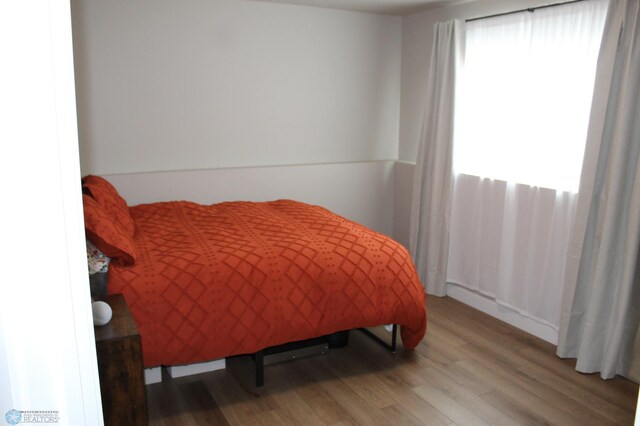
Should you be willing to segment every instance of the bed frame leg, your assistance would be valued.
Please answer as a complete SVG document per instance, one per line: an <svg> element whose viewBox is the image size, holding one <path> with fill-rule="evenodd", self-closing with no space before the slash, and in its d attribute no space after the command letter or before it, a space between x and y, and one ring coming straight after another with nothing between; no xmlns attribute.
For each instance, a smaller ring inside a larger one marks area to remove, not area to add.
<svg viewBox="0 0 640 426"><path fill-rule="evenodd" d="M392 327L392 338L391 349L392 353L396 353L397 347L397 324L393 324Z"/></svg>
<svg viewBox="0 0 640 426"><path fill-rule="evenodd" d="M255 363L255 373L256 387L260 387L264 385L264 357L279 354L283 354L292 351L322 345L322 355L330 348L341 348L348 345L349 337L349 330L345 330L327 335L304 340L291 342L275 346L265 348L250 355ZM297 358L294 354L292 358Z"/></svg>
<svg viewBox="0 0 640 426"><path fill-rule="evenodd" d="M255 363L256 383L256 387L260 387L264 385L264 354L263 350L262 350L255 353Z"/></svg>
<svg viewBox="0 0 640 426"><path fill-rule="evenodd" d="M349 339L349 330L338 332L332 334L327 337L329 348L335 349L336 348L342 348L347 346Z"/></svg>
<svg viewBox="0 0 640 426"><path fill-rule="evenodd" d="M391 351L392 353L396 353L397 349L397 325L393 323L392 327L392 331L391 344L388 343L369 330L365 328L358 329L363 332L363 333L371 338L376 342L380 344Z"/></svg>

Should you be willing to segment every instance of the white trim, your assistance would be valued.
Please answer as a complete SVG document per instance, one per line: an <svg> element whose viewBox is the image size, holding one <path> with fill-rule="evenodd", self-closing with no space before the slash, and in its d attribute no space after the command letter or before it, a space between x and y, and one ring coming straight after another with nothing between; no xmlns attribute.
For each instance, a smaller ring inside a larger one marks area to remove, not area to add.
<svg viewBox="0 0 640 426"><path fill-rule="evenodd" d="M158 383L162 381L162 367L154 367L152 368L145 368L144 371L144 377L145 385L153 384Z"/></svg>
<svg viewBox="0 0 640 426"><path fill-rule="evenodd" d="M452 283L447 283L447 287L446 292L448 296L487 314L533 335L554 345L557 345L558 339L558 330L547 324L536 320L500 304L493 299Z"/></svg>
<svg viewBox="0 0 640 426"><path fill-rule="evenodd" d="M226 368L226 362L224 358L222 359L207 362L197 363L186 365L173 366L167 367L167 371L172 378L176 378L208 372L224 369Z"/></svg>

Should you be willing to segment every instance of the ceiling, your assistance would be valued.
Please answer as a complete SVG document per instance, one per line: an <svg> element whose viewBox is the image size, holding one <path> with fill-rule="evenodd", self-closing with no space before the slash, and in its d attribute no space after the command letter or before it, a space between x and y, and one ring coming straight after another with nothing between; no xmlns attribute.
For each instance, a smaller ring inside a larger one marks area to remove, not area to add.
<svg viewBox="0 0 640 426"><path fill-rule="evenodd" d="M469 0L253 0L277 3L283 3L346 10L383 14L402 15L441 6L445 4L460 3Z"/></svg>

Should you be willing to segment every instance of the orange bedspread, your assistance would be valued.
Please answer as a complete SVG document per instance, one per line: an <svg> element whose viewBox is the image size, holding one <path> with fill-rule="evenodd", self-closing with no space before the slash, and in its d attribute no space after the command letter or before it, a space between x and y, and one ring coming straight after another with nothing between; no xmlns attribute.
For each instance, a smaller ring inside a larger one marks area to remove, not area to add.
<svg viewBox="0 0 640 426"><path fill-rule="evenodd" d="M109 293L123 293L139 326L145 366L173 365L205 361L238 354L252 353L269 346L315 337L352 328L395 323L401 325L401 335L405 347L414 348L424 336L426 325L425 294L407 250L391 239L338 216L323 208L286 200L265 203L231 202L208 206L187 202L156 203L131 207L131 213L136 225L135 242L139 257L133 266L122 266L112 263L109 272Z"/></svg>

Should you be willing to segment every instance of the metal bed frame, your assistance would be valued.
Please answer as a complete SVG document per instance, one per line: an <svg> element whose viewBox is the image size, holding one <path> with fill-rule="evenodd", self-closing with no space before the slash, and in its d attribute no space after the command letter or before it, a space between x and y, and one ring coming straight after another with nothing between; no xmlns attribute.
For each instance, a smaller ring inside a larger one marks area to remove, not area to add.
<svg viewBox="0 0 640 426"><path fill-rule="evenodd" d="M322 345L321 352L324 355L329 348L340 348L348 345L349 330L348 330L310 339L269 347L259 351L251 355L255 363L255 379L256 387L260 387L264 385L264 375L265 357L275 355L279 355L306 348ZM393 323L392 328L391 344L387 342L366 328L361 328L355 329L360 331L393 353L396 353L397 347L397 325ZM279 358L287 359L295 359L297 355L290 355Z"/></svg>

